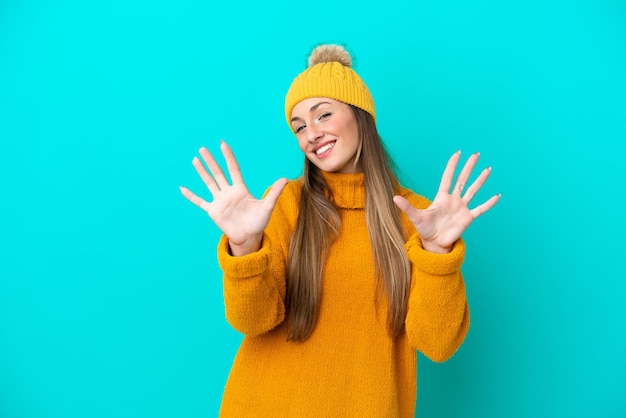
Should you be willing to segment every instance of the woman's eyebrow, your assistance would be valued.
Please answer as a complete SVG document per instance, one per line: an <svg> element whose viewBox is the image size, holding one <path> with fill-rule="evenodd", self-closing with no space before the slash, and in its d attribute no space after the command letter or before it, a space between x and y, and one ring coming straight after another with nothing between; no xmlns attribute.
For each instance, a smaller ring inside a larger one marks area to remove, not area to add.
<svg viewBox="0 0 626 418"><path fill-rule="evenodd" d="M312 112L316 110L320 105L325 104L330 104L330 102L327 102L323 101L314 105L310 108L310 112Z"/></svg>
<svg viewBox="0 0 626 418"><path fill-rule="evenodd" d="M312 106L309 110L311 112L315 111L317 108L323 104L331 104L330 102L322 101ZM291 119L291 122L293 122L297 120L302 120L302 119L296 116Z"/></svg>

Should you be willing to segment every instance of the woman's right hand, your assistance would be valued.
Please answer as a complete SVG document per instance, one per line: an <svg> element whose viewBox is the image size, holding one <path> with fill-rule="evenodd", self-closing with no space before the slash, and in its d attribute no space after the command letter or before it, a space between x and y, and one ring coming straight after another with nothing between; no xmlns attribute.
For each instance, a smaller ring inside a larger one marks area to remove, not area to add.
<svg viewBox="0 0 626 418"><path fill-rule="evenodd" d="M231 149L225 142L221 140L220 147L225 159L232 185L228 182L222 170L208 150L203 147L198 151L211 173L210 175L198 157L194 157L192 164L211 193L213 198L211 202L207 202L186 188L181 186L180 190L184 197L205 211L220 229L228 238L232 255L237 256L245 255L259 250L262 244L263 232L267 225L278 198L288 181L285 177L277 180L263 199L259 200L253 197L248 190L244 182L237 162Z"/></svg>

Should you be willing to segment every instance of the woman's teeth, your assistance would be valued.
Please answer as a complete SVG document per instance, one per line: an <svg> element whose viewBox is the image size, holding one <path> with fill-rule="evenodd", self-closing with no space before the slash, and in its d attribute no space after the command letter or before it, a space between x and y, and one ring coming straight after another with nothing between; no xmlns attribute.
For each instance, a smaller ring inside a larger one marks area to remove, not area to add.
<svg viewBox="0 0 626 418"><path fill-rule="evenodd" d="M319 155L328 150L332 148L335 144L335 142L334 142L327 144L320 148L315 151L316 154Z"/></svg>

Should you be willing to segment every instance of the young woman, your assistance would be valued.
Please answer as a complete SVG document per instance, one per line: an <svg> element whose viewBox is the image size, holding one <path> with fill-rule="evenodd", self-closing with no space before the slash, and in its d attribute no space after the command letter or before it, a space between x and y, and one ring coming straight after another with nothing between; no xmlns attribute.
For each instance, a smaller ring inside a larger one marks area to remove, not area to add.
<svg viewBox="0 0 626 418"><path fill-rule="evenodd" d="M303 176L296 180L278 179L261 200L256 200L247 190L234 155L223 141L220 146L233 184L229 183L211 154L203 147L199 153L208 168L196 157L192 163L214 198L209 203L181 186L182 195L207 212L224 234L218 246L218 259L224 274L224 293L227 321L245 335L225 387L220 414L225 417L413 417L416 398L416 349L434 361L444 361L454 354L463 341L469 326L469 314L461 268L465 248L460 236L473 220L497 204L499 194L471 210L467 205L491 173L486 168L469 187L465 187L479 156L470 156L452 185L460 153L451 155L433 203L399 185L376 129L374 103L368 88L351 67L351 58L342 46L322 44L311 53L308 68L295 78L286 96L285 115L305 156Z"/></svg>

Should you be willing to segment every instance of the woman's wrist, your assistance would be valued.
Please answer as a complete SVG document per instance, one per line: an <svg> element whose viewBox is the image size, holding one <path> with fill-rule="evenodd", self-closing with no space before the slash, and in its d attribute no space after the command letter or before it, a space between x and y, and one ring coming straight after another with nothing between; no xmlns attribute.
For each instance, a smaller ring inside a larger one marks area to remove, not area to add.
<svg viewBox="0 0 626 418"><path fill-rule="evenodd" d="M422 246L425 250L430 252L442 254L446 254L452 251L453 245L451 245L447 247L443 247L439 245L429 241L421 239L421 243L422 241Z"/></svg>
<svg viewBox="0 0 626 418"><path fill-rule="evenodd" d="M262 245L262 241L263 235L252 237L244 241L242 244L235 244L229 239L229 244L230 252L232 256L243 256L251 254L260 250Z"/></svg>

